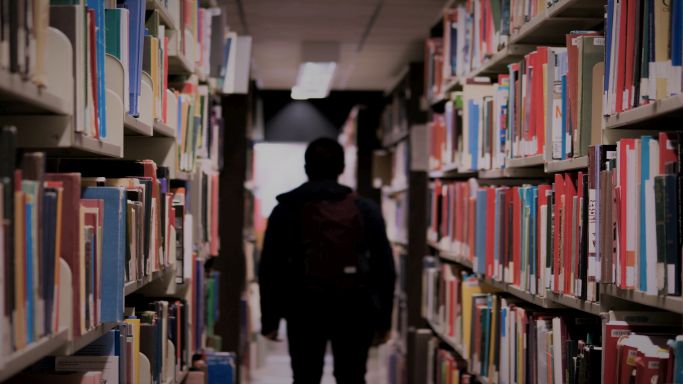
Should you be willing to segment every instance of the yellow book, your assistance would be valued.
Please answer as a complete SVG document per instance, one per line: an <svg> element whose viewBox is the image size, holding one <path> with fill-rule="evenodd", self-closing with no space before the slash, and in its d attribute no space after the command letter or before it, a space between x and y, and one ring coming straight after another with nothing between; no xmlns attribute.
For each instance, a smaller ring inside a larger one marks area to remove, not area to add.
<svg viewBox="0 0 683 384"><path fill-rule="evenodd" d="M654 7L655 43L655 62L656 96L657 99L663 99L669 96L668 87L668 70L671 66L671 61L669 53L670 33L670 7L667 2L661 1L654 1Z"/></svg>
<svg viewBox="0 0 683 384"><path fill-rule="evenodd" d="M469 357L472 330L471 324L473 315L472 310L473 295L480 293L490 293L496 291L489 286L482 286L476 278L469 278L464 280L462 284L462 321L463 347L465 354Z"/></svg>
<svg viewBox="0 0 683 384"><path fill-rule="evenodd" d="M133 341L132 362L132 384L139 384L140 380L140 365L139 361L140 349L140 319L126 319L125 323L129 325L129 333L128 338L132 337Z"/></svg>

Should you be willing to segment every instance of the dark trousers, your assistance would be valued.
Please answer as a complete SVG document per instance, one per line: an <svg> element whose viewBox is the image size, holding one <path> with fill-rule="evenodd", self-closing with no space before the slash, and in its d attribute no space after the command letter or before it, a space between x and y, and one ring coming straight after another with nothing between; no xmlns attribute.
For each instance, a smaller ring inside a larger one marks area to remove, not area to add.
<svg viewBox="0 0 683 384"><path fill-rule="evenodd" d="M367 298L356 295L349 295L345 297L335 296L314 300L315 304L306 300L310 305L302 305L287 320L288 341L294 380L294 384L320 384L323 372L324 360L327 344L331 343L334 362L334 374L337 384L364 384L368 354L375 332L372 319L372 312L369 307Z"/></svg>

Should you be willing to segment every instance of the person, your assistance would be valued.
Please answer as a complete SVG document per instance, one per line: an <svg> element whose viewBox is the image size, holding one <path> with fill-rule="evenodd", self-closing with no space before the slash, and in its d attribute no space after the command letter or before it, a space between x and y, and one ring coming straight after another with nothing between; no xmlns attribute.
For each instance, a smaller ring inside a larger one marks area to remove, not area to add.
<svg viewBox="0 0 683 384"><path fill-rule="evenodd" d="M266 231L259 269L262 322L261 334L272 340L278 340L279 321L286 320L291 365L295 384L321 383L327 344L331 343L334 365L334 375L338 384L364 384L369 347L388 341L390 333L396 273L391 248L387 238L384 220L377 205L369 200L359 197L349 188L337 182L344 169L344 153L341 145L332 139L322 138L310 143L305 153L305 170L309 180L297 188L277 197L278 204L271 213Z"/></svg>

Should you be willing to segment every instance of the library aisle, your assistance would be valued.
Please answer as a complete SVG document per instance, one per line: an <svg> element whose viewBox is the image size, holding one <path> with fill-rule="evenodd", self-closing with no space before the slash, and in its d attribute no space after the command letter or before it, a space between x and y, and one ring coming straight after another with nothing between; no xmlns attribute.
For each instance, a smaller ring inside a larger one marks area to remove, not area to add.
<svg viewBox="0 0 683 384"><path fill-rule="evenodd" d="M683 381L683 0L0 0L0 384L273 384L293 382L293 371L316 375L315 365L326 350L322 384L334 383L333 362L342 365L340 382L360 383L363 363L368 384L665 384ZM290 329L293 339L272 343L277 327L282 338Z"/></svg>

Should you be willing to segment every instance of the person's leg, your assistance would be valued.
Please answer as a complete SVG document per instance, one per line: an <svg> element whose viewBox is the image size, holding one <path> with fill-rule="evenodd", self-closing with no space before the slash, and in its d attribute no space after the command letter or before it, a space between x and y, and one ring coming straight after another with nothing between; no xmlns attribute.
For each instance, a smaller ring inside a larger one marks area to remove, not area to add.
<svg viewBox="0 0 683 384"><path fill-rule="evenodd" d="M374 335L374 330L370 313L362 298L354 298L350 302L344 299L340 300L339 311L331 325L331 339L334 362L334 374L337 384L364 384L367 367L368 354Z"/></svg>
<svg viewBox="0 0 683 384"><path fill-rule="evenodd" d="M327 336L321 324L314 324L307 319L287 320L287 328L288 340L294 384L320 384L322 378L325 352L327 341Z"/></svg>

